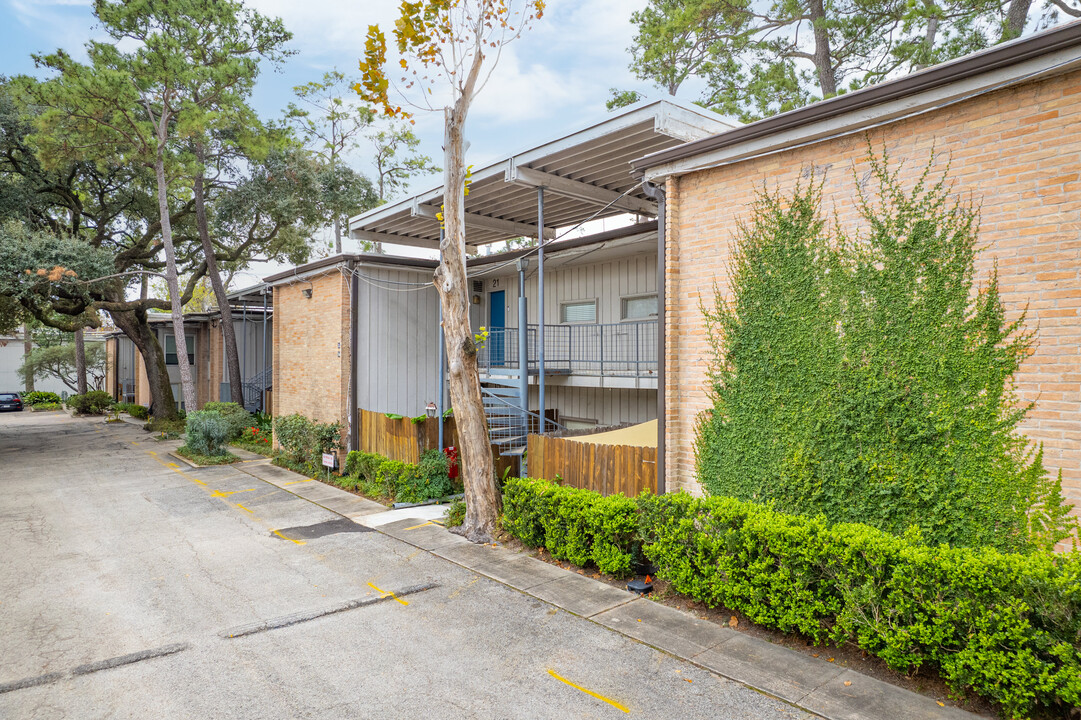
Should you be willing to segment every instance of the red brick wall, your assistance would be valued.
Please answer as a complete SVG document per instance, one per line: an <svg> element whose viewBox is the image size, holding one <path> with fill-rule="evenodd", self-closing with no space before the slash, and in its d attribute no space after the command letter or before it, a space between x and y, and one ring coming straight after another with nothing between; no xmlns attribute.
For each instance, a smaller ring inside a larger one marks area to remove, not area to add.
<svg viewBox="0 0 1081 720"><path fill-rule="evenodd" d="M856 182L867 174L867 138L878 153L885 149L894 163L905 161L901 176L909 185L935 150L937 171L949 164L955 192L981 206L980 243L986 248L978 261L978 280L984 283L997 260L1001 293L1009 318L1016 318L1028 305L1027 328L1038 330L1034 355L1027 359L1016 379L1020 401L1037 403L1022 428L1031 440L1044 443L1044 465L1053 473L1062 470L1065 494L1076 505L1081 505L1081 157L1081 72L1074 72L1005 89L852 136L819 142L773 155L686 175L668 182L667 319L667 442L666 465L668 488L700 492L694 470L694 423L698 414L709 407L705 386L708 349L699 302L712 302L714 281L722 294L727 291L726 264L738 219L747 219L755 190L764 186L789 191L802 173L814 167L817 179L824 179L824 212L831 216L835 209L843 225L854 227Z"/></svg>

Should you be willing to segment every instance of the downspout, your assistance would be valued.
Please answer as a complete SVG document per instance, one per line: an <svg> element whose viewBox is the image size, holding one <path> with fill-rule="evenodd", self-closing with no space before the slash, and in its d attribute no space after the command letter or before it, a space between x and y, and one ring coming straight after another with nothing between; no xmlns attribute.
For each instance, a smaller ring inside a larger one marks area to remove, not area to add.
<svg viewBox="0 0 1081 720"><path fill-rule="evenodd" d="M437 404L438 442L440 453L445 450L445 422L444 418L445 410L445 336L443 322L442 304L438 292L436 292L436 299L438 311L438 347L437 360L438 370L437 383L438 399ZM444 238L444 229L441 224L439 232L439 242L441 248Z"/></svg>
<svg viewBox="0 0 1081 720"><path fill-rule="evenodd" d="M354 260L350 260L347 265L349 282L350 308L350 333L349 344L350 360L348 423L348 451L359 450L359 428L357 427L358 355L359 284L355 274L356 264Z"/></svg>
<svg viewBox="0 0 1081 720"><path fill-rule="evenodd" d="M267 403L267 379L266 375L267 363L267 333L268 289L265 285L262 290L263 300L263 323L262 352L260 376L262 377L262 395L261 406L262 412L266 413Z"/></svg>
<svg viewBox="0 0 1081 720"><path fill-rule="evenodd" d="M644 187L645 194L658 203L657 273L658 316L657 401L658 429L656 464L657 480L656 492L658 495L666 492L666 476L665 469L666 449L665 374L666 320L666 194L664 186L645 182Z"/></svg>

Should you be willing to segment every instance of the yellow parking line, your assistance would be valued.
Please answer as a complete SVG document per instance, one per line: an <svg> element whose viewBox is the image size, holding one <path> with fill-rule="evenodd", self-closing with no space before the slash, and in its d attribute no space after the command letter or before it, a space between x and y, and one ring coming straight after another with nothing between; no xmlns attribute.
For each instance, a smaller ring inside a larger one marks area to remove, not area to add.
<svg viewBox="0 0 1081 720"><path fill-rule="evenodd" d="M434 524L430 521L424 523L407 528L404 529L406 530L410 530Z"/></svg>
<svg viewBox="0 0 1081 720"><path fill-rule="evenodd" d="M601 700L626 713L630 712L628 708L617 702L604 696L576 684L562 677L549 668L548 673L554 678L584 693Z"/></svg>
<svg viewBox="0 0 1081 720"><path fill-rule="evenodd" d="M306 479L302 480L288 482L283 484L283 487L286 486L298 484L303 483L312 482L312 479Z"/></svg>
<svg viewBox="0 0 1081 720"><path fill-rule="evenodd" d="M283 534L277 530L272 530L273 534L283 539L288 540L298 545L302 545L307 544L303 541L297 540L289 537Z"/></svg>
<svg viewBox="0 0 1081 720"><path fill-rule="evenodd" d="M246 490L233 491L229 491L211 490L211 497L224 498L238 493L245 492L250 492L255 490L253 489L244 489Z"/></svg>
<svg viewBox="0 0 1081 720"><path fill-rule="evenodd" d="M399 598L392 592L388 592L384 591L377 587L373 584L369 582L368 585L374 589L381 594L384 598L389 597L395 600L404 606L406 606L410 603Z"/></svg>
<svg viewBox="0 0 1081 720"><path fill-rule="evenodd" d="M236 506L254 515L254 512L250 509L243 505L239 503L236 503Z"/></svg>

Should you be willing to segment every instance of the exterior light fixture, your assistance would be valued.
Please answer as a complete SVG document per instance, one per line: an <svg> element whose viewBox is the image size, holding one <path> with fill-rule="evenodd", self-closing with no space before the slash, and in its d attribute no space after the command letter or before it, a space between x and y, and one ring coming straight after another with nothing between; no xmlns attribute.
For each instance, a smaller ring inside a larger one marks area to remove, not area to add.
<svg viewBox="0 0 1081 720"><path fill-rule="evenodd" d="M438 409L434 402L429 401L427 404L425 409L427 417L430 419L436 418Z"/></svg>
<svg viewBox="0 0 1081 720"><path fill-rule="evenodd" d="M302 296L308 299L311 299L313 295L313 291L312 288L306 288L302 290Z"/></svg>

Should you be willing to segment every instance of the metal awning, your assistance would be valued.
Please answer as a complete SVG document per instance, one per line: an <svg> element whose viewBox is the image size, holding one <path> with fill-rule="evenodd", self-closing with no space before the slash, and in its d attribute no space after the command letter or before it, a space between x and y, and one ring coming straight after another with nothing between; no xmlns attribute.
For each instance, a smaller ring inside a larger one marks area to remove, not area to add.
<svg viewBox="0 0 1081 720"><path fill-rule="evenodd" d="M257 284L230 292L226 296L229 301L231 306L260 306L273 304L272 295L269 291L269 284L262 282Z"/></svg>
<svg viewBox="0 0 1081 720"><path fill-rule="evenodd" d="M537 187L546 188L544 237L555 238L555 228L572 226L595 215L600 218L630 213L656 217L657 204L648 198L629 171L631 160L732 129L736 126L709 110L670 99L637 103L590 127L497 161L473 173L466 205L466 243L473 247L517 237L537 237ZM349 219L350 236L358 240L438 249L440 224L436 217L444 200L442 185L404 200L377 208Z"/></svg>

